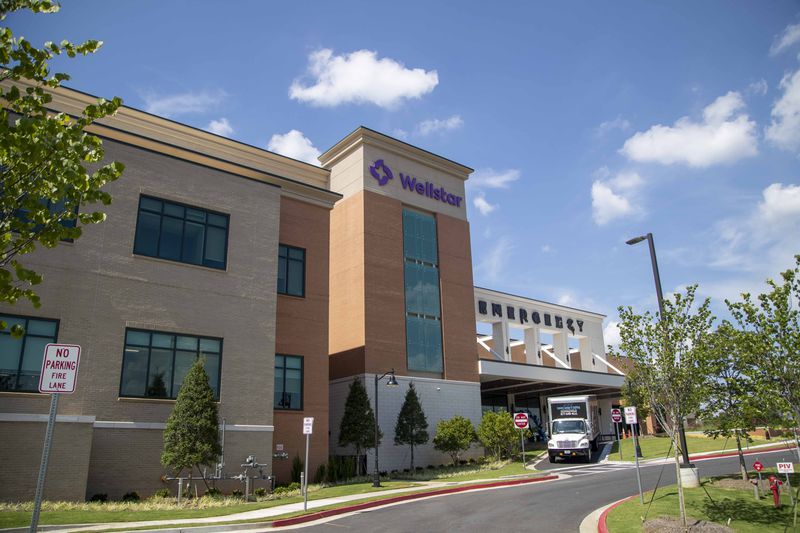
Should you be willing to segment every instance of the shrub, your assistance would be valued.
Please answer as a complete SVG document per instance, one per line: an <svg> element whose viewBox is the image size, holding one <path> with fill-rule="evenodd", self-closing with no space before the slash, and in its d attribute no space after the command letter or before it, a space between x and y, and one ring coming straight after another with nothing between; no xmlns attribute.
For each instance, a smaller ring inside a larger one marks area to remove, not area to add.
<svg viewBox="0 0 800 533"><path fill-rule="evenodd" d="M300 486L299 482L292 482L286 487L288 491L293 491L300 490Z"/></svg>
<svg viewBox="0 0 800 533"><path fill-rule="evenodd" d="M172 497L170 489L166 488L163 488L158 490L153 494L154 499L155 498L161 498L163 499Z"/></svg>
<svg viewBox="0 0 800 533"><path fill-rule="evenodd" d="M107 502L108 500L108 495L105 493L97 493L92 495L89 499L90 502Z"/></svg>
<svg viewBox="0 0 800 533"><path fill-rule="evenodd" d="M296 454L292 461L291 472L291 478L292 482L297 482L299 483L304 464L301 458Z"/></svg>
<svg viewBox="0 0 800 533"><path fill-rule="evenodd" d="M352 456L331 456L328 461L327 472L327 481L333 483L353 478L355 475L355 458Z"/></svg>
<svg viewBox="0 0 800 533"><path fill-rule="evenodd" d="M325 483L327 480L326 464L323 463L319 465L316 471L314 478L314 482L318 484Z"/></svg>
<svg viewBox="0 0 800 533"><path fill-rule="evenodd" d="M205 493L204 492L204 497L213 498L218 498L222 497L222 493L219 488L213 487L208 489L207 489Z"/></svg>
<svg viewBox="0 0 800 533"><path fill-rule="evenodd" d="M254 490L254 496L259 497L266 497L267 493L267 489L263 487L259 487Z"/></svg>
<svg viewBox="0 0 800 533"><path fill-rule="evenodd" d="M449 454L455 465L459 459L460 454L468 449L472 442L476 441L475 431L471 421L463 416L456 416L448 420L440 420L437 426L436 435L433 440L434 448L439 451Z"/></svg>
<svg viewBox="0 0 800 533"><path fill-rule="evenodd" d="M130 491L132 492L125 493L122 497L121 501L126 502L137 502L141 499L139 495L136 491Z"/></svg>
<svg viewBox="0 0 800 533"><path fill-rule="evenodd" d="M520 442L520 435L514 424L513 419L510 413L505 412L486 412L483 417L477 431L478 438L491 456L497 459L510 456L514 451L518 449ZM525 436L530 438L530 430L525 430Z"/></svg>
<svg viewBox="0 0 800 533"><path fill-rule="evenodd" d="M244 497L244 495L242 491L238 489L236 489L231 492L231 497L243 499Z"/></svg>

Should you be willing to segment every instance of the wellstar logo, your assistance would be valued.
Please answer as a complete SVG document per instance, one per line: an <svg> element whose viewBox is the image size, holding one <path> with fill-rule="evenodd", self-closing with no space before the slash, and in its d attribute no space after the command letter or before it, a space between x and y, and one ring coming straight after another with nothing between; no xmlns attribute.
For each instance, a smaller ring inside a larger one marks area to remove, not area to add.
<svg viewBox="0 0 800 533"><path fill-rule="evenodd" d="M421 180L414 176L401 173L399 175L402 188L411 192L415 192L420 195L458 207L461 207L463 197L447 192L445 188L434 184L430 182ZM378 186L383 186L393 179L393 173L383 159L377 159L369 168L370 173L374 179L378 180Z"/></svg>
<svg viewBox="0 0 800 533"><path fill-rule="evenodd" d="M379 186L384 186L389 180L393 179L393 174L390 168L386 165L382 159L378 159L369 168L371 174L378 182ZM378 171L379 169L383 169L383 175L380 175Z"/></svg>

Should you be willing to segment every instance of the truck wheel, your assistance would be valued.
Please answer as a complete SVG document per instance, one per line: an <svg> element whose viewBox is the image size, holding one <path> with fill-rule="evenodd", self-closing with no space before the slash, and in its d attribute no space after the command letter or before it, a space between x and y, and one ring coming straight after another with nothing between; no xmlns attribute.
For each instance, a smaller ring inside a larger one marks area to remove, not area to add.
<svg viewBox="0 0 800 533"><path fill-rule="evenodd" d="M591 449L592 451L596 451L598 450L598 446L597 439L591 441Z"/></svg>
<svg viewBox="0 0 800 533"><path fill-rule="evenodd" d="M555 464L557 461L557 457L552 454L548 454L549 458L549 462L553 464Z"/></svg>

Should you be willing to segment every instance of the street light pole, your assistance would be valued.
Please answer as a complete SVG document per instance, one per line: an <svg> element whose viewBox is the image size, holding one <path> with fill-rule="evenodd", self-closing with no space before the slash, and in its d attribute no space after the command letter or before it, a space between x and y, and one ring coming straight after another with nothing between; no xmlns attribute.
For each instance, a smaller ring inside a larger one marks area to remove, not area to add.
<svg viewBox="0 0 800 533"><path fill-rule="evenodd" d="M664 321L664 312L663 295L654 242L652 233L648 233L644 236L635 237L625 242L629 245L634 245L646 239L648 242L650 255L660 314L660 320ZM688 454L686 438L683 420L681 420L678 429L679 433L679 437L682 455L682 462L684 467L691 467Z"/></svg>
<svg viewBox="0 0 800 533"><path fill-rule="evenodd" d="M375 394L374 425L375 429L374 440L374 448L375 454L373 480L372 487L380 487L379 460L379 447L378 443L379 439L378 408L378 385L379 381L388 376L387 386L391 387L398 386L395 376L395 370L393 368L379 377L376 373L374 379Z"/></svg>

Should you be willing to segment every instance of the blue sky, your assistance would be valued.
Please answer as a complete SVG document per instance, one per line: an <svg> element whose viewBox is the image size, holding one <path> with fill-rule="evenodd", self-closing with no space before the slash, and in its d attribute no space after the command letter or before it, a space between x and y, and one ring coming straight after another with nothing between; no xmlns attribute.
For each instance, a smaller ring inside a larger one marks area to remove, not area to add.
<svg viewBox="0 0 800 533"><path fill-rule="evenodd" d="M617 306L656 307L647 247L623 244L630 237L653 231L666 293L699 282L701 295L713 297L716 314L724 316L723 299L763 288L762 280L791 266L800 242L800 3L786 1L616 2L354 2L66 1L56 15L13 15L6 20L14 32L33 41L101 39L105 43L98 55L55 63L72 75L71 87L104 97L121 96L126 104L301 159L310 159L362 124L477 169L468 190L476 285L598 311L615 321Z"/></svg>

